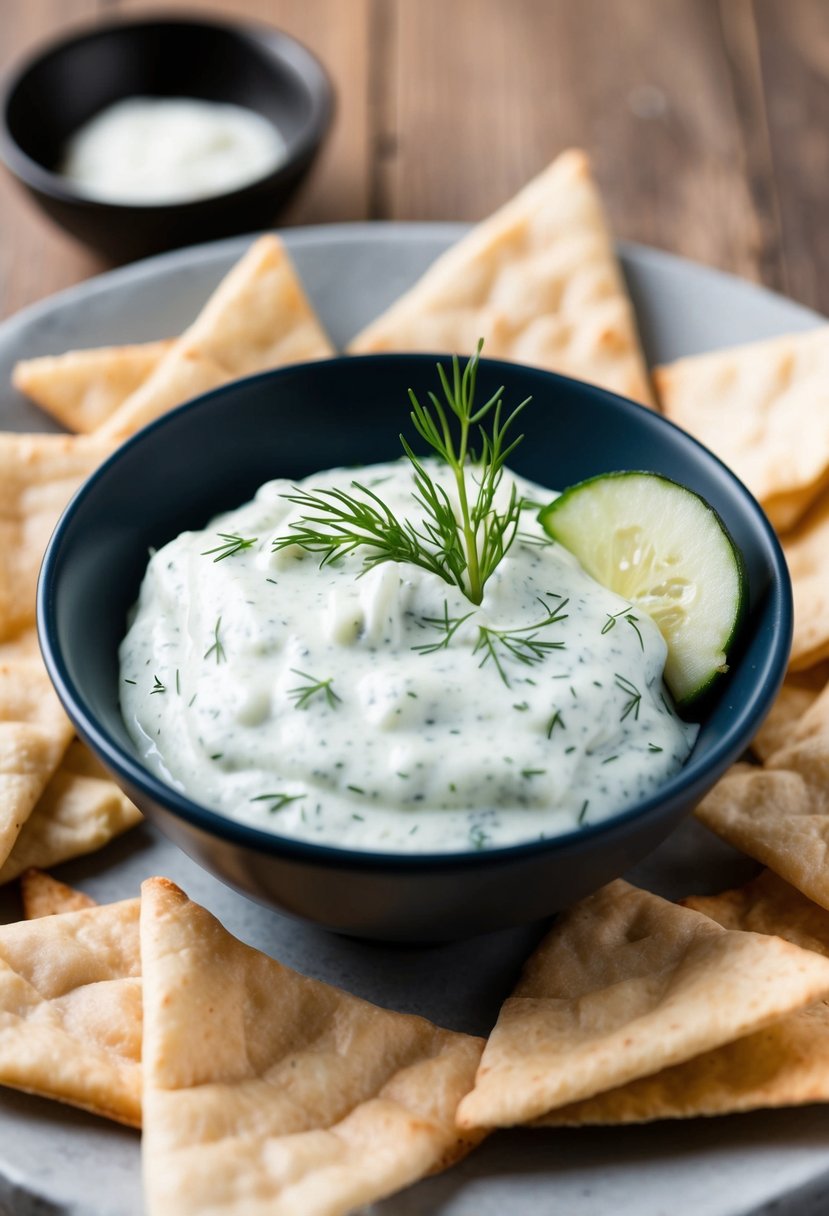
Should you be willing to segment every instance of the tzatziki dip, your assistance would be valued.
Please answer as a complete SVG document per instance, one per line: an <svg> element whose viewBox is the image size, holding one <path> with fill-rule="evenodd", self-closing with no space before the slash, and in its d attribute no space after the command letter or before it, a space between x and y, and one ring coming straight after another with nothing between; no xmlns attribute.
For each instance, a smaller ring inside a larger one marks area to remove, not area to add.
<svg viewBox="0 0 829 1216"><path fill-rule="evenodd" d="M514 490L521 509L513 540L488 577L479 604L431 570L393 559L366 568L364 551L345 547L332 561L284 538L299 535L309 513L303 495L361 484L401 520L415 515L412 464L402 462L316 474L298 485L280 479L263 485L252 501L213 520L204 530L182 534L152 555L120 654L122 712L129 731L147 766L172 786L226 816L284 836L350 849L407 852L463 851L545 839L615 815L657 790L687 759L698 729L678 718L662 681L667 646L652 619L590 578L571 554L547 536L535 517L553 494L504 470L494 503L506 503ZM446 465L424 460L429 476L451 496L456 488Z"/></svg>

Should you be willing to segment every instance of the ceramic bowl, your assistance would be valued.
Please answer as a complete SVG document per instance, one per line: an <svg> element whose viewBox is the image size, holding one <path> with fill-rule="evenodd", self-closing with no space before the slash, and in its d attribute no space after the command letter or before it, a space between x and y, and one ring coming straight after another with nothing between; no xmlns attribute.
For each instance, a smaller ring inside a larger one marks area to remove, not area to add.
<svg viewBox="0 0 829 1216"><path fill-rule="evenodd" d="M156 18L101 24L67 36L44 47L7 75L0 92L0 155L11 172L51 218L75 236L118 262L174 247L268 227L308 171L328 129L332 113L332 89L320 62L294 38L268 26L179 17ZM241 188L195 201L154 205L133 205L90 200L56 171L67 138L89 118L120 99L137 95L189 97L237 104L257 111L277 126L286 142L286 157L271 174Z"/></svg>
<svg viewBox="0 0 829 1216"><path fill-rule="evenodd" d="M715 506L745 558L750 593L745 623L727 675L701 710L699 738L685 767L652 796L607 820L549 840L468 853L399 855L355 851L291 840L227 819L167 785L143 766L126 730L118 705L118 648L146 566L148 550L250 499L260 484L277 476L298 479L325 468L393 459L400 451L398 434L407 424L406 389L425 394L434 384L436 355L387 355L335 359L283 369L242 380L188 403L145 429L119 449L85 484L63 515L46 553L38 593L38 624L45 661L62 701L82 736L150 820L203 866L232 886L277 909L347 934L397 940L450 939L528 922L561 909L623 873L659 843L746 748L770 706L785 672L792 629L791 589L781 549L761 509L743 485L712 454L656 413L586 384L518 365L484 360L478 377L482 399L503 383L506 403L534 397L520 423L526 437L510 461L516 472L556 489L597 473L625 468L654 470L689 486Z"/></svg>

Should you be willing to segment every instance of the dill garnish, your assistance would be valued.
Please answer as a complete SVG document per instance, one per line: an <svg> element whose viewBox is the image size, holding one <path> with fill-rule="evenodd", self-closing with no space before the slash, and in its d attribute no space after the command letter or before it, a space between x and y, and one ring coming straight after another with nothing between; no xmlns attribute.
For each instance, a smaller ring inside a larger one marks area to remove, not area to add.
<svg viewBox="0 0 829 1216"><path fill-rule="evenodd" d="M589 800L585 800L583 803L577 819L577 823L581 825L584 821L588 810L589 804Z"/></svg>
<svg viewBox="0 0 829 1216"><path fill-rule="evenodd" d="M538 637L538 631L567 618L568 614L561 611L569 603L566 598L553 610L539 598L539 603L548 611L548 615L543 619L527 626L513 629L498 630L485 626L478 626L478 639L472 653L484 652L479 667L483 667L488 661L492 661L505 685L511 687L509 678L503 665L505 660L511 659L524 665L531 666L541 663L552 650L565 649L565 642L543 640Z"/></svg>
<svg viewBox="0 0 829 1216"><path fill-rule="evenodd" d="M275 813L280 811L291 803L305 798L306 794L290 795L280 792L275 793L266 793L255 797L250 800L252 802L268 802L272 804L267 808L270 813Z"/></svg>
<svg viewBox="0 0 829 1216"><path fill-rule="evenodd" d="M550 739L556 726L558 726L562 729L565 729L565 724L562 716L559 710L555 710L547 726L547 738Z"/></svg>
<svg viewBox="0 0 829 1216"><path fill-rule="evenodd" d="M448 614L448 604L444 599L444 613L442 618L435 618L425 617L421 618L422 626L432 628L442 632L443 636L435 642L423 644L410 648L414 651L424 655L435 653L443 649L447 649L455 633L474 613L471 612L459 618L450 618Z"/></svg>
<svg viewBox="0 0 829 1216"><path fill-rule="evenodd" d="M295 669L289 669L295 674L308 681L308 685L298 686L288 690L288 695L294 700L296 709L305 709L316 694L321 694L332 709L343 699L332 689L333 677L320 680L309 674Z"/></svg>
<svg viewBox="0 0 829 1216"><path fill-rule="evenodd" d="M226 654L222 643L219 636L222 617L218 617L214 627L214 641L202 657L205 659L209 658L211 654L215 653L217 665L226 659Z"/></svg>
<svg viewBox="0 0 829 1216"><path fill-rule="evenodd" d="M431 391L428 395L431 406L424 406L410 388L411 421L418 434L454 474L457 503L435 480L402 434L399 439L413 471L414 499L423 514L418 524L399 518L373 489L354 480L351 485L360 495L336 489L290 493L283 497L303 509L301 520L288 526L289 532L273 541L274 552L294 545L321 556L321 566L357 549L368 549L363 559L363 573L386 561L409 563L433 573L451 585L457 586L473 604L481 603L486 582L516 538L522 504L513 485L504 511L495 509L494 500L503 476L504 462L524 436L508 440L508 430L529 399L525 400L502 422L502 388L476 409L474 399L481 343L462 371L457 356L452 359L451 381L442 364L436 365L445 401ZM477 427L481 453L476 456L469 445ZM450 423L453 414L458 423L458 435L454 437ZM490 430L481 425L489 415ZM471 485L466 476L467 466L472 474Z"/></svg>
<svg viewBox="0 0 829 1216"><path fill-rule="evenodd" d="M601 635L603 636L610 632L615 626L620 618L624 619L631 627L635 632L638 638L642 651L644 651L644 644L642 636L638 626L638 622L639 618L632 613L632 605L628 605L627 607L614 614L607 614L607 619L601 630Z"/></svg>
<svg viewBox="0 0 829 1216"><path fill-rule="evenodd" d="M206 551L202 551L201 555L209 555L218 554L213 559L214 563L218 562L250 548L258 541L257 537L247 539L237 535L218 532L218 537L223 541L220 545Z"/></svg>
<svg viewBox="0 0 829 1216"><path fill-rule="evenodd" d="M616 686L629 697L623 708L620 721L624 721L632 713L634 720L638 720L642 694L631 681L616 673L615 678Z"/></svg>
<svg viewBox="0 0 829 1216"><path fill-rule="evenodd" d="M154 675L154 683L150 695L162 693L166 693L166 687L160 680L157 675Z"/></svg>

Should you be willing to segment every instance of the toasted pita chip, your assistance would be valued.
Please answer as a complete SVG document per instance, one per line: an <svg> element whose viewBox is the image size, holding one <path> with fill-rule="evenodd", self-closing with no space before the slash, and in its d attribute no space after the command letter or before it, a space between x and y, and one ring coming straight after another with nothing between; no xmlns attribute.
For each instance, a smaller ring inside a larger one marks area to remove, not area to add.
<svg viewBox="0 0 829 1216"><path fill-rule="evenodd" d="M805 671L790 673L785 679L778 695L765 721L752 742L752 751L763 761L788 744L821 732L824 713L822 709L811 715L804 722L807 712L818 700L829 684L829 664L824 662Z"/></svg>
<svg viewBox="0 0 829 1216"><path fill-rule="evenodd" d="M140 1126L142 1013L138 925L139 900L130 901L0 926L0 1084L68 1103L134 1126Z"/></svg>
<svg viewBox="0 0 829 1216"><path fill-rule="evenodd" d="M21 875L21 895L25 921L83 909L96 906L96 901L85 893L55 879L49 874L37 869L29 869Z"/></svg>
<svg viewBox="0 0 829 1216"><path fill-rule="evenodd" d="M34 659L0 664L0 865L7 858L22 828L56 770L72 739L73 729L59 703L42 664Z"/></svg>
<svg viewBox="0 0 829 1216"><path fill-rule="evenodd" d="M798 671L810 668L829 657L829 553L829 492L819 499L794 531L783 540L783 548L792 580L794 607L794 631L789 670ZM810 441L801 436L802 445L808 446Z"/></svg>
<svg viewBox="0 0 829 1216"><path fill-rule="evenodd" d="M0 884L7 883L32 867L45 868L96 851L142 820L140 812L109 777L105 769L79 741L73 741L63 761L24 824L6 860L0 867Z"/></svg>
<svg viewBox="0 0 829 1216"><path fill-rule="evenodd" d="M12 380L15 387L71 431L87 433L102 425L110 416L151 374L172 345L172 340L141 344L73 351L55 356L46 356L18 362L13 369Z"/></svg>
<svg viewBox="0 0 829 1216"><path fill-rule="evenodd" d="M829 1006L822 1000L781 1020L770 1027L688 1061L595 1097L551 1112L538 1122L548 1126L605 1125L720 1114L829 1101ZM683 905L710 917L727 929L776 935L800 947L829 957L829 914L768 870L746 886L711 897L694 897L681 901Z"/></svg>
<svg viewBox="0 0 829 1216"><path fill-rule="evenodd" d="M617 881L579 904L557 922L527 963L514 995L505 1002L484 1053L473 1090L460 1104L458 1122L463 1127L512 1125L540 1117L559 1105L588 1097L678 1063L767 1026L828 992L829 960L773 937L724 930L707 918Z"/></svg>
<svg viewBox="0 0 829 1216"><path fill-rule="evenodd" d="M752 490L779 531L792 527L823 487L829 473L829 326L812 331L756 342L736 348L695 356L655 369L654 379L660 404L668 417L714 451Z"/></svg>
<svg viewBox="0 0 829 1216"><path fill-rule="evenodd" d="M33 625L35 617L35 595L38 572L48 540L62 511L77 488L111 451L114 444L96 437L80 437L63 435L0 433L0 642L5 642Z"/></svg>
<svg viewBox="0 0 829 1216"><path fill-rule="evenodd" d="M193 324L173 345L147 380L124 401L97 433L120 441L181 403L233 379L294 362L327 357L335 353L305 295L281 240L269 234L256 241L218 287Z"/></svg>
<svg viewBox="0 0 829 1216"><path fill-rule="evenodd" d="M471 354L482 337L485 355L538 366L586 380L649 405L653 403L632 310L585 153L573 149L560 155L551 166L490 218L484 221L433 264L420 281L350 343L352 353L383 351L432 351Z"/></svg>
<svg viewBox="0 0 829 1216"><path fill-rule="evenodd" d="M696 809L696 815L707 827L736 848L761 862L824 908L829 908L829 869L825 863L829 846L829 736L820 734L784 748L770 757L764 766L740 764L733 766Z"/></svg>
<svg viewBox="0 0 829 1216"><path fill-rule="evenodd" d="M154 1216L244 1212L246 1216L336 1216L386 1195L444 1167L466 1153L475 1141L459 1133L453 1120L459 1099L471 1086L483 1041L441 1029L423 1019L389 1012L322 983L305 978L232 938L211 916L165 879L152 879L142 887L141 941L145 1004L143 1160L148 1211Z"/></svg>

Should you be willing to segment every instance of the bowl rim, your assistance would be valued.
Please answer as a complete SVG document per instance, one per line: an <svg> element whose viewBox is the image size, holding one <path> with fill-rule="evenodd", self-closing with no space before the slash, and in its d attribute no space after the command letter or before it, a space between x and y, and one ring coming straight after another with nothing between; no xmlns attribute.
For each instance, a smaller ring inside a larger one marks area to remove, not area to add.
<svg viewBox="0 0 829 1216"><path fill-rule="evenodd" d="M86 207L93 211L111 211L125 216L137 210L149 216L172 212L185 218L202 207L249 198L280 182L311 157L330 129L335 107L335 91L328 69L311 49L293 35L276 26L251 19L237 20L188 11L164 10L156 13L148 12L134 18L113 18L100 22L80 21L55 37L37 42L0 74L0 159L9 171L25 185L58 202ZM8 124L8 112L12 99L27 75L44 61L75 45L94 41L120 31L132 31L156 26L186 26L236 36L266 52L272 70L277 62L283 72L306 90L312 111L302 130L286 142L285 156L273 170L237 188L188 200L154 203L98 199L72 187L67 178L39 163L18 143Z"/></svg>
<svg viewBox="0 0 829 1216"><path fill-rule="evenodd" d="M696 772L693 749L686 763L650 796L603 820L546 838L479 850L407 853L355 849L283 836L237 820L204 806L159 778L104 730L69 673L57 636L57 602L53 584L64 540L78 510L125 455L199 409L232 395L239 384L271 383L287 376L314 374L316 369L412 363L433 363L450 358L445 352L342 355L330 359L293 364L237 379L188 401L156 419L120 445L80 486L63 512L49 541L39 574L36 611L38 639L46 669L62 703L81 736L122 780L192 827L242 847L333 868L405 872L478 868L512 863L530 856L574 849L602 835L611 839L636 819L668 817L677 801L693 800L710 788L712 768L716 779L745 750L766 714L787 670L793 627L792 585L781 545L759 502L723 461L687 432L656 411L594 385L539 368L498 359L481 358L482 365L502 369L506 377L517 370L549 380L579 394L604 399L633 418L645 417L679 436L680 442L695 449L724 474L746 505L759 533L758 544L767 543L772 575L767 593L776 605L777 634L753 680L754 694L743 702L734 722L709 750L703 768Z"/></svg>

